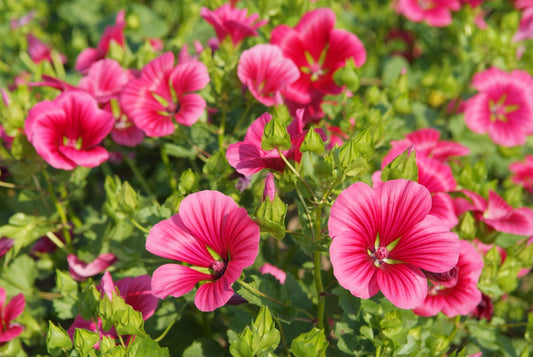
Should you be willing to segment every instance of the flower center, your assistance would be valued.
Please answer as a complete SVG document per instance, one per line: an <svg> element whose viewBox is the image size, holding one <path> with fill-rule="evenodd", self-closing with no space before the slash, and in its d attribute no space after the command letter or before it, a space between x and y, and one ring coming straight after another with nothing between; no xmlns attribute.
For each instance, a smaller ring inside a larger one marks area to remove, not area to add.
<svg viewBox="0 0 533 357"><path fill-rule="evenodd" d="M80 150L82 147L82 137L76 138L75 139L64 136L63 139L63 146L70 147L75 148L73 149Z"/></svg>
<svg viewBox="0 0 533 357"><path fill-rule="evenodd" d="M509 119L507 115L519 109L519 105L505 105L507 100L507 96L508 95L504 94L496 101L489 99L489 104L490 120L491 122L500 121L506 123Z"/></svg>
<svg viewBox="0 0 533 357"><path fill-rule="evenodd" d="M369 256L373 259L374 263L375 266L379 268L381 264L387 261L389 251L388 251L387 247L379 246L373 252L369 251L368 252Z"/></svg>
<svg viewBox="0 0 533 357"><path fill-rule="evenodd" d="M435 6L433 0L418 0L417 2L420 8L424 10L429 10L434 8Z"/></svg>
<svg viewBox="0 0 533 357"><path fill-rule="evenodd" d="M214 279L218 279L219 278L223 275L225 271L227 266L225 262L216 260L211 263L211 269L213 272L212 276L213 274Z"/></svg>
<svg viewBox="0 0 533 357"><path fill-rule="evenodd" d="M439 291L447 288L451 288L457 285L459 268L454 266L452 269L446 272L442 273L436 273L424 271L425 275L430 281L434 285L430 289L430 293L434 295L439 293Z"/></svg>

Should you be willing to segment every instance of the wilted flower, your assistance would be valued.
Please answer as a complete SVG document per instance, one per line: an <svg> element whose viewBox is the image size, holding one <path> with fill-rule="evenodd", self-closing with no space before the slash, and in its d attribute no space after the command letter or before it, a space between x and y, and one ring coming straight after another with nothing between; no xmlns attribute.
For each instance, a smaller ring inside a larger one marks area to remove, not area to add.
<svg viewBox="0 0 533 357"><path fill-rule="evenodd" d="M97 274L101 273L118 260L113 253L104 253L95 258L96 259L89 263L80 260L76 255L70 254L67 257L69 267L69 271L72 278L78 281L82 281Z"/></svg>

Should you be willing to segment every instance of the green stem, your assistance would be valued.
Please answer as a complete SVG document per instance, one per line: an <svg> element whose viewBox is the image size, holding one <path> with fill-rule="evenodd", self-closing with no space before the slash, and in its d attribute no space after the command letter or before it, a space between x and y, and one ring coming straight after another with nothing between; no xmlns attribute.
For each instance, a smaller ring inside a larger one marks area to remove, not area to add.
<svg viewBox="0 0 533 357"><path fill-rule="evenodd" d="M321 271L322 273L321 264L321 251L315 248L314 255L314 277L318 300L317 319L319 329L324 329L327 325L324 324L325 298L322 294L324 291L322 278ZM314 243L317 244L321 239L321 229L322 209L322 205L320 205L315 208L315 220L314 239Z"/></svg>
<svg viewBox="0 0 533 357"><path fill-rule="evenodd" d="M166 336L174 324L175 324L176 320L172 320L170 323L161 334L161 335L157 337L154 341L159 342Z"/></svg>
<svg viewBox="0 0 533 357"><path fill-rule="evenodd" d="M60 204L54 191L49 177L46 171L46 168L43 168L42 171L44 177L47 184L48 190L50 194L51 198L60 217L63 228L63 232L68 251L72 251L72 241L69 229L68 221L64 210L62 205Z"/></svg>
<svg viewBox="0 0 533 357"><path fill-rule="evenodd" d="M313 191L307 183L303 178L297 171L283 154L279 148L277 150L280 156L289 169L290 169L303 184L306 188L311 194L315 202L319 202L318 201Z"/></svg>
<svg viewBox="0 0 533 357"><path fill-rule="evenodd" d="M298 308L294 306L290 306L284 303L265 294L251 286L245 282L241 280L238 280L238 283L242 286L247 289L251 292L257 295L265 298L271 301L284 307L292 307L296 309L298 311L309 317L312 321L315 317L308 312L302 309Z"/></svg>
<svg viewBox="0 0 533 357"><path fill-rule="evenodd" d="M130 158L126 152L121 152L123 156L124 160L129 167L133 173L136 179L138 180L142 187L145 192L150 196L155 196L147 182L144 177Z"/></svg>
<svg viewBox="0 0 533 357"><path fill-rule="evenodd" d="M237 129L241 126L242 122L246 119L250 110L252 106L252 101L248 101L247 105L243 113L238 120L233 130L231 135L234 136Z"/></svg>
<svg viewBox="0 0 533 357"><path fill-rule="evenodd" d="M134 218L130 216L131 217L129 217L134 226L143 232L148 234L149 232L150 234L150 230L144 227L137 222Z"/></svg>
<svg viewBox="0 0 533 357"><path fill-rule="evenodd" d="M218 140L219 150L224 150L224 139L226 120L226 112L225 109L222 113L218 134Z"/></svg>
<svg viewBox="0 0 533 357"><path fill-rule="evenodd" d="M278 324L281 337L284 348L287 354L287 356L290 356L289 350L281 322L276 316L272 316L273 318L276 322Z"/></svg>
<svg viewBox="0 0 533 357"><path fill-rule="evenodd" d="M164 146L163 146L160 151L162 160L165 166L165 167L169 181L170 186L173 193L177 192L177 183L176 179L172 174L172 170L170 166L170 161L168 155Z"/></svg>

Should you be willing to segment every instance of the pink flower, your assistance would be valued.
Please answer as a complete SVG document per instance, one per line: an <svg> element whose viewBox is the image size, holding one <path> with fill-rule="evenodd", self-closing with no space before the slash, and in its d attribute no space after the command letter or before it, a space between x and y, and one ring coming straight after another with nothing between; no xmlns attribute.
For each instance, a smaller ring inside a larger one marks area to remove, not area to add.
<svg viewBox="0 0 533 357"><path fill-rule="evenodd" d="M431 208L431 197L427 189L413 181L403 180L393 180L385 182L374 190L364 183L358 182L345 189L338 197L332 206L328 226L330 235L333 239L330 248L331 261L335 276L341 285L357 297L369 298L381 290L385 297L398 307L408 309L418 306L423 302L427 294L427 281L422 270L438 273L448 271L457 264L459 252L459 241L457 235L449 230L440 220L428 214Z"/></svg>
<svg viewBox="0 0 533 357"><path fill-rule="evenodd" d="M457 265L447 272L443 273L426 273L431 285L426 298L423 304L415 308L413 312L422 316L433 316L441 311L447 316L466 315L473 311L481 301L482 297L481 291L476 287L483 268L483 259L472 245L466 241L460 241L460 252Z"/></svg>
<svg viewBox="0 0 533 357"><path fill-rule="evenodd" d="M25 129L28 139L33 145L40 156L53 167L66 170L71 170L78 166L89 167L95 167L108 159L108 152L102 147L97 145L109 134L113 126L114 120L111 114L99 109L97 103L90 95L80 91L68 91L61 94L51 102L46 100L36 104L29 112L25 125Z"/></svg>
<svg viewBox="0 0 533 357"><path fill-rule="evenodd" d="M515 2L514 4L516 9L526 9L532 7L533 7L533 0L515 0Z"/></svg>
<svg viewBox="0 0 533 357"><path fill-rule="evenodd" d="M491 228L500 232L529 236L533 235L533 210L527 207L513 208L496 193L490 189L487 201L481 196L474 192L466 190L462 190L462 192L469 200L460 197L455 199L454 202L457 216L467 211L472 211L476 219L482 221Z"/></svg>
<svg viewBox="0 0 533 357"><path fill-rule="evenodd" d="M493 304L491 299L489 296L482 293L482 297L480 302L472 312L470 315L479 319L485 319L490 322L492 318L493 314Z"/></svg>
<svg viewBox="0 0 533 357"><path fill-rule="evenodd" d="M132 79L125 87L120 97L121 108L137 127L144 131L147 136L156 137L169 135L174 132L174 120L180 124L190 126L198 120L205 108L206 102L199 94L191 93L199 90L206 86L209 81L207 69L204 64L195 60L187 61L174 66L174 55L170 52L166 52L146 65L141 72L139 79Z"/></svg>
<svg viewBox="0 0 533 357"><path fill-rule="evenodd" d="M282 52L277 46L265 44L261 44L255 46L248 50L243 51L239 61L237 72L238 76L242 83L246 85L252 94L258 101L267 106L271 106L282 103L281 93L287 86L297 80L300 76L300 72L294 63L290 60L284 57Z"/></svg>
<svg viewBox="0 0 533 357"><path fill-rule="evenodd" d="M429 214L438 218L449 228L453 228L458 222L454 207L454 201L447 192L454 190L457 184L455 180L452 172L449 166L434 159L418 154L418 150L415 149L417 154L416 159L416 163L418 170L418 177L417 182L427 188L431 195L432 202L431 209ZM381 183L381 170L372 175L372 180L375 188ZM381 164L383 170L394 158L390 156L390 151Z"/></svg>
<svg viewBox="0 0 533 357"><path fill-rule="evenodd" d="M0 344L7 342L19 336L22 332L24 328L20 325L12 322L14 320L23 312L25 305L25 299L23 294L21 293L15 296L6 304L6 293L4 288L0 286Z"/></svg>
<svg viewBox="0 0 533 357"><path fill-rule="evenodd" d="M285 168L285 163L282 159L277 150L273 150L267 151L261 148L261 143L265 126L273 118L269 113L265 113L254 121L248 129L243 141L229 145L226 153L226 157L231 166L235 168L239 173L246 176L250 176L266 168L282 172ZM302 122L303 111L299 110L297 116L287 128L293 146L288 150L282 152L285 157L300 163L302 155L299 148L303 141L307 132L303 130L303 120ZM323 131L319 133L323 136Z"/></svg>
<svg viewBox="0 0 533 357"><path fill-rule="evenodd" d="M151 294L151 280L149 275L143 275L135 277L129 277L113 282L110 273L106 271L102 277L100 285L96 289L104 294L112 301L113 293L117 293L118 288L118 296L124 299L124 302L129 305L135 310L141 312L144 320L146 320L152 316L156 309L158 304L158 299ZM119 337L113 327L108 331L103 331L102 327L102 323L100 319L95 323L93 320L89 321L84 320L79 314L67 331L71 339L74 335L76 328L89 330L94 332L98 332L101 336L106 336L115 339ZM99 342L94 346L98 349Z"/></svg>
<svg viewBox="0 0 533 357"><path fill-rule="evenodd" d="M229 4L225 4L213 11L202 6L200 14L205 21L212 25L216 33L217 38L221 42L229 35L234 46L237 46L246 37L257 36L257 29L268 22L265 20L257 21L260 15L256 14L253 14L247 17L247 9L236 9Z"/></svg>
<svg viewBox="0 0 533 357"><path fill-rule="evenodd" d="M522 185L525 189L531 193L533 193L533 155L525 155L525 162L515 162L510 165L509 168L513 175L511 179L513 183Z"/></svg>
<svg viewBox="0 0 533 357"><path fill-rule="evenodd" d="M37 63L37 64L43 61L47 61L52 63L51 52L51 48L35 37L32 33L27 34L28 50L29 55L33 62ZM66 63L68 58L63 54L59 54L62 63Z"/></svg>
<svg viewBox="0 0 533 357"><path fill-rule="evenodd" d="M203 283L196 292L195 305L202 311L212 311L228 302L234 292L231 286L239 277L243 269L251 265L257 256L260 235L258 226L248 215L245 209L239 207L231 198L216 191L200 191L186 197L181 203L178 214L153 226L147 238L146 249L156 255L188 264L166 264L156 269L152 278L152 293L162 299L169 295L178 297L190 292L199 282Z"/></svg>
<svg viewBox="0 0 533 357"><path fill-rule="evenodd" d="M323 94L339 94L343 89L333 81L333 75L336 70L344 66L347 59L352 58L358 68L366 62L366 52L363 45L356 35L341 29L334 29L336 18L333 11L326 8L314 10L305 14L297 25L293 28L283 25L277 26L272 32L270 43L280 47L285 57L290 59L300 68L300 78L291 84L284 95L291 101L304 105L309 104L312 100L313 91L318 91Z"/></svg>
<svg viewBox="0 0 533 357"><path fill-rule="evenodd" d="M6 237L2 237L1 239L0 237L0 258L1 258L10 250L14 243L15 242L14 239L11 239Z"/></svg>
<svg viewBox="0 0 533 357"><path fill-rule="evenodd" d="M125 11L121 10L117 14L115 21L115 25L107 26L96 48L87 48L80 53L76 61L75 68L77 70L85 75L93 63L105 58L109 49L110 44L113 41L122 47L124 47L125 43L124 29L126 25L125 18Z"/></svg>
<svg viewBox="0 0 533 357"><path fill-rule="evenodd" d="M268 263L264 263L259 269L259 273L260 272L263 274L269 274L273 276L283 285L286 279L286 273L282 270L275 266Z"/></svg>
<svg viewBox="0 0 533 357"><path fill-rule="evenodd" d="M139 145L143 141L145 136L143 131L136 127L132 120L123 113L120 107L118 113L113 113L110 102L103 106L105 110L114 115L116 114L115 120L113 128L111 132L111 138L117 143L121 145L132 147Z"/></svg>
<svg viewBox="0 0 533 357"><path fill-rule="evenodd" d="M78 84L79 88L84 90L91 94L96 99L98 103L106 103L110 101L110 99L118 99L118 98L124 87L133 76L130 71L124 70L117 61L110 59L102 59L92 64L88 70L87 75L82 78Z"/></svg>
<svg viewBox="0 0 533 357"><path fill-rule="evenodd" d="M118 259L111 253L105 253L99 255L95 260L89 263L80 260L76 255L70 254L67 257L69 267L69 271L72 278L78 281L83 281L106 270L110 266L114 264Z"/></svg>
<svg viewBox="0 0 533 357"><path fill-rule="evenodd" d="M520 21L519 28L511 40L514 42L525 40L533 38L533 7L525 9L522 13L521 19Z"/></svg>
<svg viewBox="0 0 533 357"><path fill-rule="evenodd" d="M425 21L430 25L436 27L442 27L450 25L452 22L452 18L450 10L456 11L460 9L461 5L458 0L399 0L396 4L395 9L398 13L403 15L413 22L420 22Z"/></svg>
<svg viewBox="0 0 533 357"><path fill-rule="evenodd" d="M477 74L473 78L473 86L480 92L465 102L465 122L469 129L480 134L487 132L492 140L497 144L509 147L521 145L525 143L527 135L533 133L533 100L528 95L533 85L533 79L527 72L517 70L507 73L497 68L493 67Z"/></svg>
<svg viewBox="0 0 533 357"><path fill-rule="evenodd" d="M438 130L431 128L417 130L407 135L405 139L397 141L391 141L392 148L383 160L385 162L390 162L396 157L402 153L413 144L417 155L423 155L441 162L447 162L451 157L468 155L470 151L469 148L452 141L446 141L440 140L440 133Z"/></svg>

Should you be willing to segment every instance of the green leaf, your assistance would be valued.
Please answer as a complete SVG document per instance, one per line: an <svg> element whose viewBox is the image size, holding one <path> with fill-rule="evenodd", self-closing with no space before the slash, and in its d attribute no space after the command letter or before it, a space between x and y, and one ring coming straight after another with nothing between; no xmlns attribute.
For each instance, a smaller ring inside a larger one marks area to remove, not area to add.
<svg viewBox="0 0 533 357"><path fill-rule="evenodd" d="M291 344L291 352L297 357L322 357L326 355L326 350L329 344L324 334L324 330L320 330L315 327L312 330L306 333L302 334L293 340Z"/></svg>
<svg viewBox="0 0 533 357"><path fill-rule="evenodd" d="M314 128L310 128L307 133L300 147L300 152L307 152L305 151L313 152L317 154L321 154L324 150L325 146L323 141L320 135L316 132Z"/></svg>
<svg viewBox="0 0 533 357"><path fill-rule="evenodd" d="M59 270L56 270L56 280L57 288L61 294L61 298L54 299L52 303L57 314L61 319L65 319L74 318L78 312L76 305L78 301L78 285L76 281L69 276L71 275Z"/></svg>
<svg viewBox="0 0 533 357"><path fill-rule="evenodd" d="M137 336L133 342L128 347L128 351L130 356L143 357L169 357L170 355L168 349L163 347L159 346L157 342L152 339L148 337Z"/></svg>
<svg viewBox="0 0 533 357"><path fill-rule="evenodd" d="M101 339L98 333L90 331L83 329L76 328L74 335L74 346L76 350L78 350L82 357L84 357L88 355L90 351L94 350L94 345Z"/></svg>
<svg viewBox="0 0 533 357"><path fill-rule="evenodd" d="M37 276L37 270L35 266L35 261L27 255L20 255L11 262L7 269L4 269L0 278L0 285L6 289L14 292L18 292L22 291L26 294L32 294L35 288L34 283Z"/></svg>
<svg viewBox="0 0 533 357"><path fill-rule="evenodd" d="M290 137L287 131L287 127L281 120L274 116L265 126L264 133L261 144L262 149L269 151L277 148L280 150L286 150L290 149L292 145Z"/></svg>
<svg viewBox="0 0 533 357"><path fill-rule="evenodd" d="M201 338L203 339L197 340L190 345L183 353L182 357L205 357L220 356L224 356L228 353L216 342L210 338Z"/></svg>
<svg viewBox="0 0 533 357"><path fill-rule="evenodd" d="M415 181L418 179L418 168L416 162L416 155L415 151L411 152L411 148L407 148L401 155L397 157L383 169L381 176L382 181L386 181L398 179L405 179Z"/></svg>
<svg viewBox="0 0 533 357"><path fill-rule="evenodd" d="M59 356L65 351L72 349L72 342L69 336L65 330L61 326L57 326L50 321L46 340L48 353L55 357L55 356Z"/></svg>

